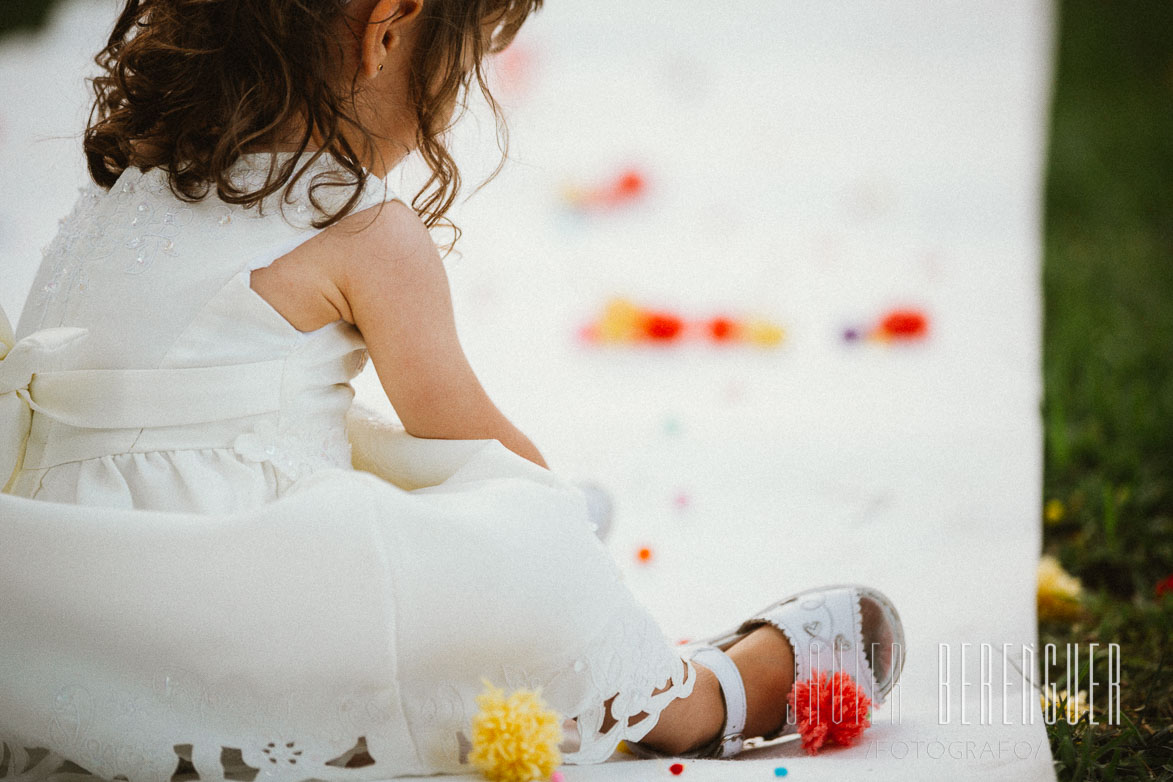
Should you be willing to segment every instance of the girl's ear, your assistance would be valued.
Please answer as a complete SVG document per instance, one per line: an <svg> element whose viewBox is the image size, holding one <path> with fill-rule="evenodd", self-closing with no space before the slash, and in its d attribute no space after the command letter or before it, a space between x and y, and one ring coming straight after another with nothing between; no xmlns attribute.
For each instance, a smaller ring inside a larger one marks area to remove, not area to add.
<svg viewBox="0 0 1173 782"><path fill-rule="evenodd" d="M377 0L366 22L362 37L362 55L360 71L366 78L374 78L386 65L393 50L401 45L405 32L422 10L423 0Z"/></svg>

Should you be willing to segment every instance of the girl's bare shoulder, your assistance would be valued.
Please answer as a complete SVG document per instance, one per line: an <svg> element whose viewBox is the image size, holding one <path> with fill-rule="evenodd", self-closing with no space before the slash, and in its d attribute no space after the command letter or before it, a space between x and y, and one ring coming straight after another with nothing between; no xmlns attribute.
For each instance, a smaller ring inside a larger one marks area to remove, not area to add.
<svg viewBox="0 0 1173 782"><path fill-rule="evenodd" d="M402 201L392 200L349 215L267 266L252 273L250 286L299 331L311 331L340 319L352 324L356 323L352 298L385 298L389 306L395 298L416 293L421 284L443 272L442 262L424 222Z"/></svg>

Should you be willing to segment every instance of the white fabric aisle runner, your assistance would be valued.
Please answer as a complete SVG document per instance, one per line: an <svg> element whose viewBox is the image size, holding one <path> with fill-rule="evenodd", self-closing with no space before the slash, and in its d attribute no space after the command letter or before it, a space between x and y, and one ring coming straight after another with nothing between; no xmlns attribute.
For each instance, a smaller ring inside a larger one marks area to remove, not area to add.
<svg viewBox="0 0 1173 782"><path fill-rule="evenodd" d="M465 346L491 394L559 470L609 487L618 505L610 546L636 595L650 606L670 638L695 638L724 630L773 600L815 584L860 580L892 596L904 619L909 653L899 693L856 747L806 758L794 743L744 754L734 762L688 762L688 780L765 779L783 765L792 779L1053 779L1038 700L1012 686L1003 698L1002 645L1035 644L1034 570L1038 555L1041 463L1039 290L1041 182L1050 73L1052 9L1044 0L790 4L770 8L743 0L718 8L695 0L642 0L609 7L552 2L526 27L499 97L510 107L513 161L497 181L453 215L465 234L450 271ZM13 201L17 188L0 188L0 251L6 258L0 302L16 318L43 245L70 204L81 172L77 135L85 94L70 82L113 19L115 2L92 0L66 10L53 37L10 39L0 46L3 177L43 183L40 203ZM574 334L615 293L691 316L754 313L784 324L789 338L778 351L685 345L662 350L582 347ZM645 174L649 190L643 202L611 214L576 215L558 196L565 184L604 181L629 166ZM843 343L841 333L901 304L922 307L931 317L930 339L912 346ZM667 779L667 761L617 761L600 766L562 768L568 781ZM953 676L948 724L939 715L939 644L948 644ZM982 714L980 645L993 649L991 696ZM360 398L379 405L377 379L360 378ZM639 565L632 554L645 545L653 561ZM461 140L472 147L475 122Z"/></svg>
<svg viewBox="0 0 1173 782"><path fill-rule="evenodd" d="M764 779L784 765L793 779L1051 779L1050 753L1036 697L1027 694L1025 726L1020 676L1011 669L1003 724L1002 644L1017 658L1036 638L1034 606L1041 482L1039 269L1041 188L1051 64L1051 8L1048 3L936 2L725 5L645 2L599 12L552 2L522 36L519 59L532 66L510 113L514 165L457 216L466 236L453 276L467 350L494 397L558 467L612 488L618 507L611 547L636 595L652 608L670 637L694 639L724 630L764 606L808 585L854 581L877 585L894 599L905 621L909 648L898 703L878 711L860 746L807 758L794 742L745 754L733 762L690 762L684 774L698 780ZM578 347L573 335L614 293L689 317L754 313L784 324L790 337L776 352L691 345L660 350ZM556 200L560 186L604 181L631 166L648 180L645 202L611 214L576 215ZM919 345L844 344L840 333L902 305L919 306L931 317L931 338ZM668 778L666 759L563 769L569 781ZM939 719L939 644L948 644L953 683L949 724ZM992 696L980 714L981 644L990 644ZM639 565L633 553L647 545L653 562Z"/></svg>

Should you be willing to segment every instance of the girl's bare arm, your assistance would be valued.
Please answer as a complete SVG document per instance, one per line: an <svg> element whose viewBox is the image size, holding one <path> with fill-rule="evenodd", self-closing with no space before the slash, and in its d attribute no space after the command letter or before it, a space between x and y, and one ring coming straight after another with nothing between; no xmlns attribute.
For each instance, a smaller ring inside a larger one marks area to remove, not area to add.
<svg viewBox="0 0 1173 782"><path fill-rule="evenodd" d="M418 437L448 439L495 439L514 452L543 467L548 466L532 442L505 417L488 396L467 360L457 335L448 280L442 261L425 226L413 211L400 202L388 202L372 219L370 211L348 217L344 222L361 229L352 230L340 223L327 239L328 264L341 297L339 313L359 328L385 391L408 433Z"/></svg>

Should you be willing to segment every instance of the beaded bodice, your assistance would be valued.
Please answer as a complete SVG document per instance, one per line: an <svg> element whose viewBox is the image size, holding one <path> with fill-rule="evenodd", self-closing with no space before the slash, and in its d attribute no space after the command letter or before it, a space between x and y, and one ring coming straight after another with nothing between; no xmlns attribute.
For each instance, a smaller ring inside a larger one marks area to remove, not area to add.
<svg viewBox="0 0 1173 782"><path fill-rule="evenodd" d="M250 272L274 261L317 233L311 222L319 215L308 197L310 174L288 195L275 195L251 210L210 197L192 204L173 195L163 171L128 169L110 191L87 187L46 252L17 329L17 339L54 327L74 327L86 332L79 345L56 356L46 370L152 371L255 366L256 382L234 381L235 389L212 385L206 393L224 397L223 416L203 416L197 421L171 417L167 410L142 410L142 426L112 426L98 434L56 418L44 410L34 413L23 471L13 493L78 502L78 497L54 497L45 470L120 455L220 449L245 464L265 465L271 487L252 496L274 495L305 474L323 466L350 466L344 419L354 394L348 384L365 362L365 347L356 328L340 320L312 332L299 332L250 287ZM382 181L371 176L358 209L389 199ZM110 406L151 406L155 400L128 394L107 401ZM263 176L263 168L245 159L233 173L246 181ZM263 395L273 400L260 408L254 401Z"/></svg>

